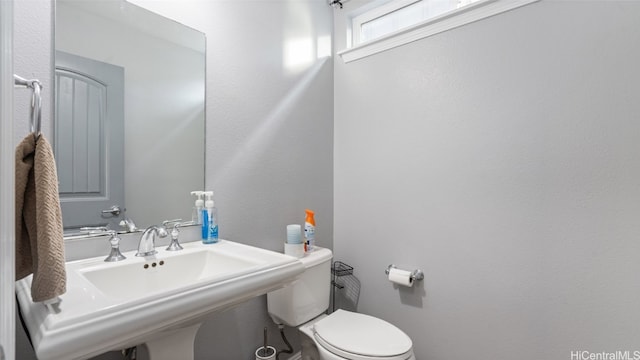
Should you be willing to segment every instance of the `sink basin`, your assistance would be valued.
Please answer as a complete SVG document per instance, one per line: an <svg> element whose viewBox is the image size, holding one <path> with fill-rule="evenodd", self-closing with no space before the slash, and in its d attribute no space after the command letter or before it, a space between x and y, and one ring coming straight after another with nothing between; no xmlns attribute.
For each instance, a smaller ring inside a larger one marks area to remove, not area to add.
<svg viewBox="0 0 640 360"><path fill-rule="evenodd" d="M177 252L167 252L167 255L154 259L140 259L113 265L102 262L95 266L89 266L85 263L77 269L78 273L85 278L100 291L107 296L119 299L129 300L154 294L160 292L166 292L183 287L188 284L197 284L210 279L220 281L257 268L261 265L260 259L243 257L230 253L223 252L216 248L202 246L196 246ZM125 284L121 279L126 279Z"/></svg>
<svg viewBox="0 0 640 360"><path fill-rule="evenodd" d="M148 257L134 257L135 252L124 253L127 259L113 263L104 263L104 256L67 263L67 292L61 298L60 303L52 307L46 307L39 303L33 303L30 296L31 276L16 282L16 291L20 307L39 360L56 359L83 359L112 350L117 350L146 343L150 353L167 354L165 347L154 352L150 344L162 345L167 342L165 335L171 334L170 339L181 339L176 333L184 329L184 347L192 347L197 328L205 316L286 285L293 281L305 269L297 259L278 253L221 239L217 244L206 245L199 242L182 243L184 250L173 252L158 248L158 254ZM178 344L171 344L170 348L180 348ZM186 358L183 350L180 356Z"/></svg>

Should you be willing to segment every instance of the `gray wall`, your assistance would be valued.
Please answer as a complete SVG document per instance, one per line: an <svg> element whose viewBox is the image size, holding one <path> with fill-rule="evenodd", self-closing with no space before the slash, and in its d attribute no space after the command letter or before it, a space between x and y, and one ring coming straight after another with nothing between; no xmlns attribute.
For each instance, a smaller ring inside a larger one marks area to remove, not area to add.
<svg viewBox="0 0 640 360"><path fill-rule="evenodd" d="M334 215L335 257L353 265L362 285L359 310L394 322L412 337L418 359L569 359L571 350L611 351L640 349L640 290L638 286L640 243L640 159L637 147L640 142L640 3L625 1L543 1L351 63L335 58ZM389 263L425 270L426 279L414 289L397 289L385 279L383 271ZM364 3L350 0L335 18L336 49L344 48L344 15Z"/></svg>
<svg viewBox="0 0 640 360"><path fill-rule="evenodd" d="M216 205L219 209L222 238L282 252L287 223L304 223L304 208L316 210L317 231L316 236L319 246L332 247L333 221L333 97L333 62L327 57L318 57L317 42L332 35L332 9L323 1L244 1L194 1L179 6L174 2L147 2L146 6L203 32L207 35L206 186L216 192ZM262 327L270 326L272 343L278 348L284 347L266 311L266 297L262 296L212 317L204 324L197 336L195 350L197 359L253 359L253 353L262 341ZM15 1L15 33L16 72L47 80L51 78L51 6L49 0ZM26 134L28 107L16 105L16 142ZM17 359L25 360L35 358L19 329ZM287 328L289 338L297 345L297 333ZM50 108L52 94L46 93L45 111ZM116 352L98 357L104 359L118 359ZM103 255L104 248L100 248L86 255ZM15 101L25 104L27 100L20 98ZM143 6L146 1L135 1Z"/></svg>

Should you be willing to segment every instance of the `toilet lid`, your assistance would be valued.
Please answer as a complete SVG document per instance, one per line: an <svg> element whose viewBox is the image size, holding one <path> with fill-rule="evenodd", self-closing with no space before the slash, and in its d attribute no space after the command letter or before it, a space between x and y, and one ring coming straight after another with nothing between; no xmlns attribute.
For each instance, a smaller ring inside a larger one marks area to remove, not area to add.
<svg viewBox="0 0 640 360"><path fill-rule="evenodd" d="M403 332L393 325L385 321L368 315L341 310L338 310L314 324L314 330L317 337L329 346L348 353L371 357L393 357L409 352L412 347L411 339Z"/></svg>

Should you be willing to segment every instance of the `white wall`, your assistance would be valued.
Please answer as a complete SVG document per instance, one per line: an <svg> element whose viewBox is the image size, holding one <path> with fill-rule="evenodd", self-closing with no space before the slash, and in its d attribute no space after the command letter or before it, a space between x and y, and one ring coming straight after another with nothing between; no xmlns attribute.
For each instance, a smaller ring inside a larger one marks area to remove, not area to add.
<svg viewBox="0 0 640 360"><path fill-rule="evenodd" d="M640 289L638 285L640 242L640 160L638 156L640 101L640 3L623 1L543 1L348 64L335 57L334 240L336 257L354 266L362 285L359 310L394 322L412 337L418 359L570 359L570 351L640 350ZM397 289L385 279L383 271L389 263L425 270L426 279L414 289ZM344 49L346 14L365 3L352 0L335 13L336 49Z"/></svg>
<svg viewBox="0 0 640 360"><path fill-rule="evenodd" d="M332 247L333 221L333 144L333 62L322 54L330 53L332 27L331 10L323 0L305 1L193 1L183 2L135 1L203 32L207 35L206 186L216 191L216 205L220 211L221 237L282 252L286 224L304 222L304 208L315 209L317 216L317 239L320 246ZM196 359L252 359L254 351L261 343L263 326L270 326L270 337L278 349L284 346L266 312L266 297L262 296L210 318L202 327L196 340ZM43 78L51 78L50 5L48 0L18 1L16 7L16 31L22 35L16 37L16 58L35 56L44 63L23 67ZM19 360L33 358L23 334L19 331ZM26 130L25 119L21 116L15 130L22 135ZM287 328L289 339L298 347L297 333ZM99 357L118 359L118 354L112 353ZM102 248L86 255L103 255Z"/></svg>

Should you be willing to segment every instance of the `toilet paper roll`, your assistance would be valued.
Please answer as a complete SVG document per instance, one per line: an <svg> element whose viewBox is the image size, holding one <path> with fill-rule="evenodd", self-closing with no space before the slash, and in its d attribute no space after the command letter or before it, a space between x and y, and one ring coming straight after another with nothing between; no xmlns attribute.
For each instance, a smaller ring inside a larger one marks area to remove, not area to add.
<svg viewBox="0 0 640 360"><path fill-rule="evenodd" d="M411 276L411 272L409 271L397 269L392 267L389 271L388 278L390 282L403 286L412 287L413 283Z"/></svg>

